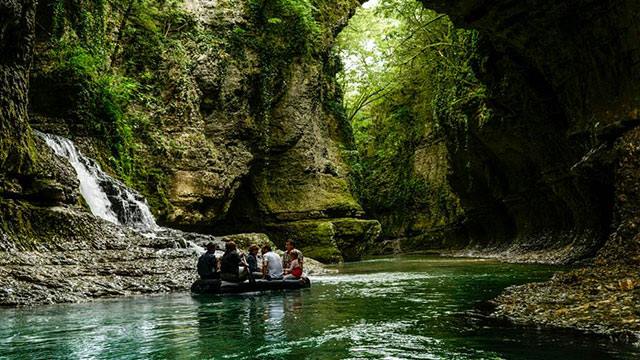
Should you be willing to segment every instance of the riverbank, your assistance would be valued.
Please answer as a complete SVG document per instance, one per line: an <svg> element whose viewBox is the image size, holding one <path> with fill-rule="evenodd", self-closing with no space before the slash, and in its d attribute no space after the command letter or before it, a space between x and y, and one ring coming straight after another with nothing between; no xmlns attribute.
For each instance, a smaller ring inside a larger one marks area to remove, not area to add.
<svg viewBox="0 0 640 360"><path fill-rule="evenodd" d="M87 213L65 208L58 209L89 230L78 237L38 244L34 249L11 247L0 249L0 306L9 307L31 306L46 304L87 302L98 298L115 297L141 294L186 291L195 279L195 264L199 250L195 245L203 242L216 241L212 236L193 234L167 229L144 235L104 221L97 221Z"/></svg>
<svg viewBox="0 0 640 360"><path fill-rule="evenodd" d="M557 271L549 281L531 283L508 287L498 296L489 302L494 306L491 316L497 319L507 320L518 325L576 330L610 336L618 340L640 344L640 267L632 265L612 265L593 260L594 264L578 268ZM561 252L552 253L548 251L528 252L517 250L508 251L470 250L457 250L455 251L429 251L428 254L464 258L486 258L508 263L545 264L561 265L567 263L566 254Z"/></svg>
<svg viewBox="0 0 640 360"><path fill-rule="evenodd" d="M505 319L519 325L550 327L575 330L611 336L618 340L640 344L640 268L632 265L604 264L600 261L592 259L589 264L582 267L558 272L548 281L532 283L509 287L500 295L491 301L495 309L491 315L496 318ZM549 251L527 252L516 249L509 251L468 250L442 253L447 256L489 258L505 262L520 263L566 264L572 262L564 251Z"/></svg>
<svg viewBox="0 0 640 360"><path fill-rule="evenodd" d="M492 316L506 318L517 324L576 329L588 332L614 336L615 338L633 342L640 342L640 269L635 267L597 265L554 274L550 281L509 287L492 302L496 307Z"/></svg>
<svg viewBox="0 0 640 360"><path fill-rule="evenodd" d="M234 240L244 249L253 243L271 243L266 234L256 233L235 234L222 237L187 232L166 228L159 228L152 231L140 232L97 219L86 212L64 207L47 208L43 214L55 219L57 213L73 219L75 226L84 229L83 236L65 237L65 241L44 242L29 250L8 243L0 243L0 307L18 307L65 303L81 303L103 298L111 298L145 294L157 294L189 291L191 284L197 279L196 264L205 244L212 241L222 246L225 241ZM321 263L308 257L305 270L309 274L319 274L328 272Z"/></svg>

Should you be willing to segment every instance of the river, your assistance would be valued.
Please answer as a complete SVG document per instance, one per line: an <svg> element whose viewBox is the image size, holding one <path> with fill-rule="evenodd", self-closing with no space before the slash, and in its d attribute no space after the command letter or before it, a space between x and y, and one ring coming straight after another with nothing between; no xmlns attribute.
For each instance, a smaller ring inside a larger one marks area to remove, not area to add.
<svg viewBox="0 0 640 360"><path fill-rule="evenodd" d="M474 309L509 285L548 279L555 269L549 266L507 264L486 260L415 256L384 258L340 265L337 274L313 277L311 289L260 294L197 298L185 293L104 300L91 303L56 305L25 309L0 309L0 359L52 359L565 359L627 359L640 357L640 348L574 332L519 327L488 320Z"/></svg>

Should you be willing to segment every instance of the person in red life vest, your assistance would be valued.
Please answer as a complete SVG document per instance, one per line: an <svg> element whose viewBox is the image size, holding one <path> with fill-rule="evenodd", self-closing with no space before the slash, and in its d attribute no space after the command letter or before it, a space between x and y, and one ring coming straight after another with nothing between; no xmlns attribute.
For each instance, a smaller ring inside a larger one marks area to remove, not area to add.
<svg viewBox="0 0 640 360"><path fill-rule="evenodd" d="M285 274L284 280L291 280L300 279L302 275L302 268L300 263L298 259L298 251L291 251L289 254L290 257L289 266L284 272Z"/></svg>
<svg viewBox="0 0 640 360"><path fill-rule="evenodd" d="M304 258L301 251L295 248L295 243L293 239L288 239L285 244L285 253L283 254L282 261L283 269L287 269L290 268L291 257L290 254L294 252L297 253L297 259L300 267L304 270Z"/></svg>

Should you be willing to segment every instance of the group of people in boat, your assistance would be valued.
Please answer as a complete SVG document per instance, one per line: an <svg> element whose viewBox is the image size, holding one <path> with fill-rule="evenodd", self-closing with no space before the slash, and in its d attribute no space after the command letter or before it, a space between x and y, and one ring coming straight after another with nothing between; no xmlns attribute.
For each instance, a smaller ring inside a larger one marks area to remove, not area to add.
<svg viewBox="0 0 640 360"><path fill-rule="evenodd" d="M206 252L198 258L197 269L200 279L218 279L229 282L242 282L246 280L253 281L257 279L274 280L294 280L302 278L304 258L301 251L295 248L295 241L287 240L285 245L286 250L282 257L272 250L270 245L263 245L261 249L256 243L251 245L248 250L248 254L244 254L237 249L237 245L232 241L226 242L224 252L221 257L216 256L217 245L213 243L206 244Z"/></svg>

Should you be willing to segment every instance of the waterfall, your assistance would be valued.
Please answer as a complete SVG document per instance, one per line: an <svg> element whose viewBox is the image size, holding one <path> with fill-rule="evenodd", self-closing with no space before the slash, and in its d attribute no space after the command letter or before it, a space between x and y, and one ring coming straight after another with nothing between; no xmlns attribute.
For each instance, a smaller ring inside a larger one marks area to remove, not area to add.
<svg viewBox="0 0 640 360"><path fill-rule="evenodd" d="M140 194L105 173L96 162L79 152L72 141L63 137L36 131L37 135L44 139L46 143L57 155L67 159L75 170L80 184L80 192L94 215L113 223L127 226L142 230L156 230L158 227L146 201Z"/></svg>

